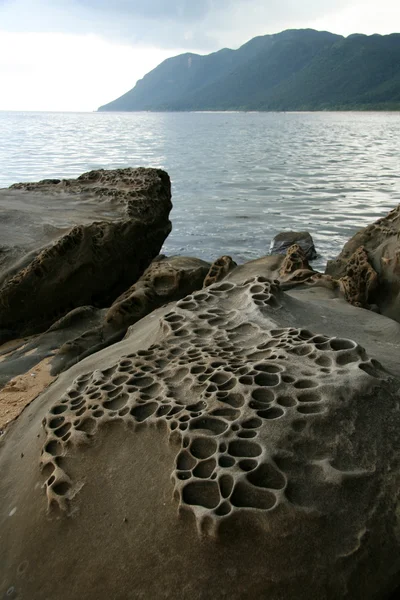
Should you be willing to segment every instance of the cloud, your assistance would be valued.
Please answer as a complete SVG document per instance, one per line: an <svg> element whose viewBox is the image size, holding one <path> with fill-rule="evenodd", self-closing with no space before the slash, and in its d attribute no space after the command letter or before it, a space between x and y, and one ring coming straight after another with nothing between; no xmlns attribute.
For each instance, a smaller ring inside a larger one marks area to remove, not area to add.
<svg viewBox="0 0 400 600"><path fill-rule="evenodd" d="M255 35L273 33L286 28L308 26L310 22L336 12L348 4L348 0L256 0L112 0L28 0L0 0L0 27L9 31L59 32L73 34L95 34L111 40L133 45L137 44L163 48L181 47L201 51L211 51L227 45L236 47Z"/></svg>

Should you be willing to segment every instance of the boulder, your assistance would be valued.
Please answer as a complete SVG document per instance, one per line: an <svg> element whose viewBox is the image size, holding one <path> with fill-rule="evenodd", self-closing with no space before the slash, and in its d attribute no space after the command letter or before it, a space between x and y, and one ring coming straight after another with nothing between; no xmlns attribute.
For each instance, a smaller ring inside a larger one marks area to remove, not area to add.
<svg viewBox="0 0 400 600"><path fill-rule="evenodd" d="M1 249L0 260L0 341L45 330L57 319L76 307L90 305L101 307L110 306L113 300L137 280L159 251L170 230L171 190L169 176L162 170L141 168L91 171L71 180L45 180L38 183L18 184L0 192L0 205L2 212L0 228Z"/></svg>
<svg viewBox="0 0 400 600"><path fill-rule="evenodd" d="M345 245L337 258L328 262L326 273L337 279L341 279L343 290L351 303L358 303L367 308L375 305L381 313L400 322L400 205L386 216L356 233Z"/></svg>
<svg viewBox="0 0 400 600"><path fill-rule="evenodd" d="M131 327L125 339L83 360L64 373L8 427L0 443L0 538L0 596L65 600L123 598L270 599L373 600L391 592L400 569L399 486L400 369L393 348L400 338L400 325L380 315L352 306L325 287L295 288L286 293L256 270L256 264L238 266L221 282L195 292L179 301L159 308Z"/></svg>
<svg viewBox="0 0 400 600"><path fill-rule="evenodd" d="M291 246L296 244L301 247L305 254L307 260L313 260L317 258L317 253L315 248L313 239L310 233L305 231L303 232L283 231L276 235L271 242L270 250L271 254L281 254L285 255L287 251Z"/></svg>

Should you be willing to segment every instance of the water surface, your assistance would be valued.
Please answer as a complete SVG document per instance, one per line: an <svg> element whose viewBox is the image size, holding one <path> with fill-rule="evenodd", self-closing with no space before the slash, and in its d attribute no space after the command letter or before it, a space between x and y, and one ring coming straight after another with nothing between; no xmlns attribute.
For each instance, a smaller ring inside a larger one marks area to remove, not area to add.
<svg viewBox="0 0 400 600"><path fill-rule="evenodd" d="M89 169L145 166L160 167L167 170L173 182L173 230L164 247L164 253L192 255L211 260L228 253L240 262L267 254L272 236L285 229L308 230L313 235L320 257L314 265L321 267L338 253L345 242L358 229L385 214L400 202L400 113L93 113L22 113L0 112L0 188L22 181L34 181L45 178L74 177Z"/></svg>

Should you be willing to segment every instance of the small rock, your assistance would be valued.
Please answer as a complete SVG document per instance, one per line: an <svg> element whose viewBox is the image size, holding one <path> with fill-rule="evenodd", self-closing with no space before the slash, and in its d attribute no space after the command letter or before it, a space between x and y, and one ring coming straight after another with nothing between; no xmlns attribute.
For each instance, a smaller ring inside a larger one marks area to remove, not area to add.
<svg viewBox="0 0 400 600"><path fill-rule="evenodd" d="M301 232L285 231L276 235L273 239L270 246L270 254L285 254L290 247L295 244L299 245L305 253L307 260L313 260L317 258L317 254L313 239L310 233L305 231Z"/></svg>

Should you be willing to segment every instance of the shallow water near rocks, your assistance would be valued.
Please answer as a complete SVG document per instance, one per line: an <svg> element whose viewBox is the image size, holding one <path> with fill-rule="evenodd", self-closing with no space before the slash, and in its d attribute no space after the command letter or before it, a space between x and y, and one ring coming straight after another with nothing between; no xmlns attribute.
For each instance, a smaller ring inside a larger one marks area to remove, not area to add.
<svg viewBox="0 0 400 600"><path fill-rule="evenodd" d="M223 254L229 254L240 263L268 253L271 238L284 229L308 230L314 237L319 257L314 263L315 268L323 268L327 260L336 256L345 242L360 228L383 216L400 202L400 113L58 113L0 112L0 188L22 181L35 181L45 178L75 177L90 169L147 166L164 168L170 175L173 185L173 230L162 249L165 253L197 256L210 261Z"/></svg>

